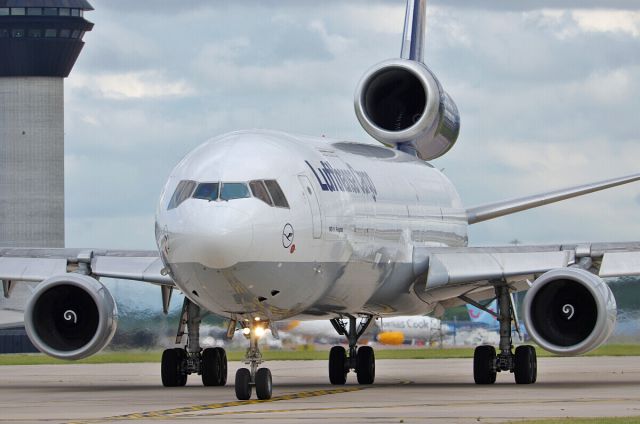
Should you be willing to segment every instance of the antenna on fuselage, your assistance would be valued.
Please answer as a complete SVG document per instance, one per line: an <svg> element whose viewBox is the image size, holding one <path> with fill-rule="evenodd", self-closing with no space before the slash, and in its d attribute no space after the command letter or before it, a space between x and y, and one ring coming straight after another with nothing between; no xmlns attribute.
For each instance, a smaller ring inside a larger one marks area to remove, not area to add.
<svg viewBox="0 0 640 424"><path fill-rule="evenodd" d="M405 21L401 54L402 59L417 61L422 63L424 58L424 46L426 26L426 6L427 0L407 0L407 4L405 17Z"/></svg>

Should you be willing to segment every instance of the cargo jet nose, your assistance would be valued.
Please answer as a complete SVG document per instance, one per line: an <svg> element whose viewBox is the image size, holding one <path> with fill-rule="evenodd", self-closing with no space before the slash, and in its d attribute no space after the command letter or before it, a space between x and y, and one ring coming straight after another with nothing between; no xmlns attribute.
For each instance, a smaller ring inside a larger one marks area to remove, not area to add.
<svg viewBox="0 0 640 424"><path fill-rule="evenodd" d="M221 269L228 268L244 260L253 241L253 230L251 214L220 201L194 205L188 214L174 233L173 239L170 243L170 254L172 262L195 262L208 268Z"/></svg>
<svg viewBox="0 0 640 424"><path fill-rule="evenodd" d="M253 242L253 228L250 214L242 210L226 205L215 205L215 209L211 215L213 215L211 220L201 222L199 225L202 229L202 233L205 237L205 244L206 256L204 264L210 267L220 269L227 268L245 260L247 253Z"/></svg>

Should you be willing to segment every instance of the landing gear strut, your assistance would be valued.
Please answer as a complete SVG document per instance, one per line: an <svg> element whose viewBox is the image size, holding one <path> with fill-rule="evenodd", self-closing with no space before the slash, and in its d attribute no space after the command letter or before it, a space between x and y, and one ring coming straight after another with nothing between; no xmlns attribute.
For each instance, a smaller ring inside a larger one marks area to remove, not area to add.
<svg viewBox="0 0 640 424"><path fill-rule="evenodd" d="M351 370L355 371L357 375L358 384L373 384L375 377L375 357L373 349L369 346L362 346L358 348L356 346L359 339L369 326L373 319L372 315L366 315L358 326L357 322L357 318L353 316L348 316L348 329L346 323L341 319L336 318L329 320L338 334L346 336L349 344L349 349L348 356L344 347L340 346L335 346L331 348L329 358L329 377L331 384L338 385L345 385L347 373Z"/></svg>
<svg viewBox="0 0 640 424"><path fill-rule="evenodd" d="M245 359L245 364L250 365L250 369L245 368L241 368L237 370L235 378L235 387L236 397L240 400L247 400L251 398L252 393L252 389L255 385L256 395L261 401L272 398L272 376L269 368L257 368L264 362L259 348L258 341L268 326L267 322L256 320L248 322L242 322L243 330L243 334L249 338L250 345L246 352Z"/></svg>
<svg viewBox="0 0 640 424"><path fill-rule="evenodd" d="M476 384L495 384L497 372L508 371L514 374L516 384L532 384L536 382L537 376L537 361L535 347L527 345L518 346L513 354L512 332L511 323L515 316L515 311L508 285L499 282L495 287L498 310L497 316L500 326L500 353L496 354L495 347L488 345L477 346L474 353L474 380Z"/></svg>
<svg viewBox="0 0 640 424"><path fill-rule="evenodd" d="M166 349L163 353L161 363L161 374L162 382L165 387L176 387L185 385L189 374L201 374L203 386L225 386L227 379L227 361L226 352L221 347L202 349L199 344L199 330L201 321L200 308L195 304L185 298L182 311L176 344L180 344L184 335L186 326L188 334L188 341L185 348Z"/></svg>

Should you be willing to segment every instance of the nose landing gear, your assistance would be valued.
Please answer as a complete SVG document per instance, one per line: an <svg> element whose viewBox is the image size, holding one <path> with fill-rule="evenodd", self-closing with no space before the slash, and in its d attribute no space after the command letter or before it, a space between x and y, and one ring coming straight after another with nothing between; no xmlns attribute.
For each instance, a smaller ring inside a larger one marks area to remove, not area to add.
<svg viewBox="0 0 640 424"><path fill-rule="evenodd" d="M257 342L264 333L269 323L257 320L242 323L243 327L243 334L249 338L250 345L246 352L245 359L245 364L250 365L250 369L245 368L241 368L237 370L235 378L235 387L236 397L240 400L247 400L251 398L252 392L252 388L255 387L257 399L266 400L272 398L272 376L269 368L258 368L264 361Z"/></svg>
<svg viewBox="0 0 640 424"><path fill-rule="evenodd" d="M362 346L358 348L356 346L359 339L369 326L373 319L373 315L366 315L358 326L356 317L348 316L349 328L342 319L336 318L329 320L339 335L345 335L349 343L349 349L348 356L344 347L340 346L335 346L331 348L329 358L329 377L331 384L338 385L345 385L347 374L351 369L355 371L357 375L358 384L373 384L375 377L375 357L373 349L369 346Z"/></svg>

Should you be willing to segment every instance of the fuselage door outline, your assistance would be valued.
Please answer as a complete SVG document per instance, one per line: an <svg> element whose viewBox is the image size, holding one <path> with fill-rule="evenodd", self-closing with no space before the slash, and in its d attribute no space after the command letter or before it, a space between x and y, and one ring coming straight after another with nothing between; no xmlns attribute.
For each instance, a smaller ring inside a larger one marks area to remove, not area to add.
<svg viewBox="0 0 640 424"><path fill-rule="evenodd" d="M298 178L301 184L306 199L310 208L312 220L312 231L314 240L322 237L322 221L319 201L315 191L309 179L306 175L299 175Z"/></svg>

